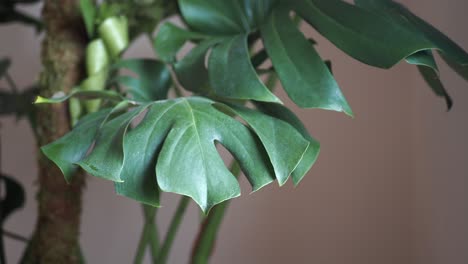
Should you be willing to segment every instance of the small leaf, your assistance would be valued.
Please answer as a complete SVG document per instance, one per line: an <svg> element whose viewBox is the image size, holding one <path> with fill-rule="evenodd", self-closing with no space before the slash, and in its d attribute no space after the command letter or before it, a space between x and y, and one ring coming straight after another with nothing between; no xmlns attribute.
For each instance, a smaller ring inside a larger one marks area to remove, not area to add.
<svg viewBox="0 0 468 264"><path fill-rule="evenodd" d="M67 182L71 182L73 176L79 167L74 164L80 161L84 157L94 141L100 126L106 119L111 112L111 109L105 109L98 112L92 113L87 115L80 120L71 132L70 132L61 138L41 148L42 152L59 167L64 175Z"/></svg>
<svg viewBox="0 0 468 264"><path fill-rule="evenodd" d="M199 33L195 32L188 31L170 23L165 23L160 27L159 31L153 41L153 45L156 52L161 60L168 63L174 63L176 60L176 55L187 41L192 40L202 40L207 38L207 36Z"/></svg>
<svg viewBox="0 0 468 264"><path fill-rule="evenodd" d="M208 67L211 86L217 95L233 99L241 99L281 103L281 101L264 85L259 77L256 73L251 63L247 43L247 35L239 35L233 37L224 39L221 43L214 47L209 58L209 67Z"/></svg>
<svg viewBox="0 0 468 264"><path fill-rule="evenodd" d="M352 111L334 78L312 45L297 28L293 21L289 17L289 13L287 9L281 9L277 8L273 12L268 20L261 29L262 36L264 40L264 44L283 85L290 98L300 107L307 107L320 108L330 110L343 111L352 117Z"/></svg>
<svg viewBox="0 0 468 264"><path fill-rule="evenodd" d="M430 86L436 95L442 97L446 100L447 108L450 110L453 104L453 102L450 96L446 90L440 79L437 65L431 51L425 50L426 51L421 51L414 54L406 58L407 62L414 65L417 65L419 71L428 85Z"/></svg>
<svg viewBox="0 0 468 264"><path fill-rule="evenodd" d="M130 88L128 92L131 94L133 100L141 102L148 102L167 98L168 91L172 84L171 77L169 70L163 63L157 60L149 59L130 59L126 60L121 60L112 67L124 69L128 69L139 76L136 78L128 76L120 76L116 78L116 81Z"/></svg>
<svg viewBox="0 0 468 264"><path fill-rule="evenodd" d="M80 0L79 3L80 9L85 25L88 36L91 40L94 36L95 23L96 15L96 7L93 0Z"/></svg>
<svg viewBox="0 0 468 264"><path fill-rule="evenodd" d="M121 165L123 161L123 155L122 150L123 138L131 122L149 106L147 105L143 105L121 115L105 123L100 130L91 154L75 163L94 176L118 182L122 182L120 175ZM119 109L125 109L129 105L122 101L116 108Z"/></svg>

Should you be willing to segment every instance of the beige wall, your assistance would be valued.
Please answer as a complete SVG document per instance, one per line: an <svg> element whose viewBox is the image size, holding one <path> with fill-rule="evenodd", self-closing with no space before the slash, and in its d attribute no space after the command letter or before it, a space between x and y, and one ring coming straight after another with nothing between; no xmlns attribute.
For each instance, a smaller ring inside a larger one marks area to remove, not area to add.
<svg viewBox="0 0 468 264"><path fill-rule="evenodd" d="M246 181L242 180L243 196L233 202L222 228L213 263L286 263L357 264L464 263L468 261L467 207L463 201L467 199L466 183L468 160L464 151L468 146L466 118L468 99L467 84L444 67L440 70L455 100L454 110L449 114L444 111L443 101L435 98L418 75L414 67L402 64L389 71L371 68L352 60L315 33L310 32L319 42L322 56L333 61L333 70L356 115L354 120L342 114L317 110L297 110L311 132L322 144L322 152L317 164L297 189L290 184L280 189L274 184L251 196ZM89 177L85 198L82 232L82 244L89 263L130 263L141 231L142 220L140 208L135 202L114 195L111 183ZM7 228L29 236L35 221L35 151L31 133L24 120L17 123L12 119L2 119L3 170L19 178L27 188L29 194L27 207L8 221ZM14 60L13 75L21 86L31 83L36 77L40 66L38 57L39 47L32 31L19 26L1 27L0 56L11 53ZM467 5L464 0L434 1L414 1L408 3L417 13L434 23L468 49L468 36L463 32ZM186 263L198 222L198 209L193 205L177 239L170 263ZM164 199L160 215L161 230L165 230L178 197L169 194ZM7 239L7 251L11 263L15 263L22 249L21 244ZM132 57L148 56L151 52L147 44L139 42L128 55Z"/></svg>
<svg viewBox="0 0 468 264"><path fill-rule="evenodd" d="M446 66L442 62L441 71L442 77L455 100L455 104L452 111L448 113L441 111L442 104L436 101L430 93L422 89L423 83L420 78L412 77L412 85L416 88L412 90L413 101L411 106L412 120L411 129L413 156L411 167L412 173L412 211L414 247L414 263L435 264L449 263L454 264L468 263L468 157L467 153L468 145L468 124L467 120L468 108L468 86L466 82L455 74ZM462 0L439 1L435 0L429 0L420 5L420 1L413 1L411 5L422 15L429 19L466 49L468 49L468 38L466 10L468 10L468 1Z"/></svg>

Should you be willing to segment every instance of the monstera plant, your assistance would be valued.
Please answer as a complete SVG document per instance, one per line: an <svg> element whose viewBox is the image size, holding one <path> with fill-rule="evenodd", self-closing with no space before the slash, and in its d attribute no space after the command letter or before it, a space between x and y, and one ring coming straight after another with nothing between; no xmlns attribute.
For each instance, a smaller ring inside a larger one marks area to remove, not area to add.
<svg viewBox="0 0 468 264"><path fill-rule="evenodd" d="M293 112L287 108L275 94L277 79L293 103L302 108L314 108L337 111L353 117L353 112L331 71L331 62L324 61L316 49L317 42L302 33L300 24L307 23L349 56L365 64L386 69L404 61L417 67L431 89L446 101L449 110L453 104L441 81L433 52L437 53L461 76L468 80L468 53L435 28L398 3L390 0L355 0L353 4L340 0L205 0L103 1L100 5L90 0L81 0L78 4L73 1L45 1L44 24L47 33L40 86L41 94L36 100L38 111L37 134L43 154L59 168L65 179L40 176L41 194L58 181L70 183L63 195L78 193L83 183L81 171L114 182L116 193L143 203L146 224L134 263L140 263L145 249L148 244L155 263L166 263L171 246L190 199L194 201L205 215L192 254L192 263L208 263L216 236L229 200L241 195L237 177L242 171L255 192L276 181L281 187L289 178L298 185L317 159L321 147ZM167 192L181 194L182 198L164 240L160 245L154 224L154 217L162 195ZM154 48L157 59L123 59L122 55L135 38L147 34ZM234 157L229 169L218 151L221 145ZM179 16L182 26L162 20L169 16ZM83 258L55 258L49 260L75 262ZM54 122L39 122L46 115L51 115ZM54 132L51 127L58 124L66 127ZM188 52L181 52L188 42L192 45ZM73 57L62 57L63 52L71 52ZM52 202L50 198L39 201L45 204ZM80 37L67 38L64 32ZM79 255L80 250L75 247L72 254ZM42 257L40 251L28 255ZM79 65L85 65L85 71L81 71ZM44 170L51 169L50 165L44 165ZM39 230L33 241L41 236ZM74 128L67 133L69 124Z"/></svg>

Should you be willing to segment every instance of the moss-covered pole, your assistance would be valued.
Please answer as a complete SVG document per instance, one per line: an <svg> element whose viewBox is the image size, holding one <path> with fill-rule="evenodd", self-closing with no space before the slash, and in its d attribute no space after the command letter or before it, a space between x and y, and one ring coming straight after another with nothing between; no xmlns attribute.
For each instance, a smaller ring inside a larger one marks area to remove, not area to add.
<svg viewBox="0 0 468 264"><path fill-rule="evenodd" d="M23 260L23 263L72 264L80 262L79 237L81 206L81 195L84 184L84 174L76 175L72 184L67 185L61 172L48 160L39 151L38 156L39 179L38 208L38 217L35 232L27 254ZM85 31L78 7L78 0L45 0L42 13L46 34L42 47L42 63L43 67L40 77L40 94L48 97L59 91L67 92L83 78L84 51L87 40ZM36 134L38 145L42 146L60 137L70 129L70 122L67 104L54 104L50 105L38 106L36 118L37 123Z"/></svg>

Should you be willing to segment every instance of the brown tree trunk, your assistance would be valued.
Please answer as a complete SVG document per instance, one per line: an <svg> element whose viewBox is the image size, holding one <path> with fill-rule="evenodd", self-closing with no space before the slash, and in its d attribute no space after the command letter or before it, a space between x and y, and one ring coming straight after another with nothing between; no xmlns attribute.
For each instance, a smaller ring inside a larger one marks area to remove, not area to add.
<svg viewBox="0 0 468 264"><path fill-rule="evenodd" d="M72 184L67 184L60 170L40 153L38 153L39 181L39 192L37 198L39 206L36 230L23 263L71 264L80 262L79 237L81 206L81 195L84 184L84 174L80 173L75 176ZM42 60L43 68L40 78L40 95L45 96L50 96L60 91L67 92L83 78L84 53L86 42L86 37L78 6L78 0L45 0L42 13L46 30L46 34L42 48ZM53 104L55 105L38 106L36 120L37 125L36 134L38 145L42 146L60 137L70 130L68 107L66 104Z"/></svg>

